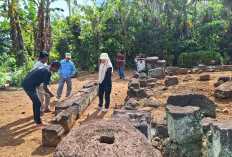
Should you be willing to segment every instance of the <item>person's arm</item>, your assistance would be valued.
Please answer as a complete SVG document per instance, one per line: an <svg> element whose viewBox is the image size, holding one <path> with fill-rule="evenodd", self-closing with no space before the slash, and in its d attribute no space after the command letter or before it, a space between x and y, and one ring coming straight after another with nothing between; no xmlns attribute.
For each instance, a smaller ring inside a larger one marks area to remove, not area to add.
<svg viewBox="0 0 232 157"><path fill-rule="evenodd" d="M43 87L44 91L49 94L50 97L54 97L54 95L48 90L50 89L48 89L46 84L44 84Z"/></svg>
<svg viewBox="0 0 232 157"><path fill-rule="evenodd" d="M71 76L72 78L75 74L76 70L74 63L70 64L72 65L72 74Z"/></svg>
<svg viewBox="0 0 232 157"><path fill-rule="evenodd" d="M45 72L43 83L44 84L43 87L44 91L50 95L50 97L53 97L54 96L49 90L47 87L49 84L51 76L51 73L47 72L46 74Z"/></svg>

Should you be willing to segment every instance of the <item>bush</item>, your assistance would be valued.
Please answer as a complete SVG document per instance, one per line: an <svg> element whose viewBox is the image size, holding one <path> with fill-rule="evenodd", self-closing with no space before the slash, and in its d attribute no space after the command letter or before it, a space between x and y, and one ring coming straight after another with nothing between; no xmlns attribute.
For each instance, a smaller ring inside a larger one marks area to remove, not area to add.
<svg viewBox="0 0 232 157"><path fill-rule="evenodd" d="M178 61L178 66L185 68L191 68L201 63L205 65L210 65L212 60L215 60L217 64L218 63L222 63L223 59L219 52L209 51L198 51L200 52L183 53L179 56Z"/></svg>
<svg viewBox="0 0 232 157"><path fill-rule="evenodd" d="M51 78L50 83L57 83L58 82L60 78L60 74L58 73L54 73L56 74L52 74Z"/></svg>

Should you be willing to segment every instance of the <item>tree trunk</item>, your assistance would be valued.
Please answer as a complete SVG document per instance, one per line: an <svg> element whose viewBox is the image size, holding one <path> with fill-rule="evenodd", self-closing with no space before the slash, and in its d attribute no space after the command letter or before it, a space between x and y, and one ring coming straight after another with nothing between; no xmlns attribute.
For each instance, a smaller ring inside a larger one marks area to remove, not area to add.
<svg viewBox="0 0 232 157"><path fill-rule="evenodd" d="M17 8L15 7L17 2L9 0L8 2L9 14L11 31L10 30L10 35L12 42L12 50L16 57L18 66L22 66L27 60L27 51L24 44L24 41L21 29L21 26Z"/></svg>

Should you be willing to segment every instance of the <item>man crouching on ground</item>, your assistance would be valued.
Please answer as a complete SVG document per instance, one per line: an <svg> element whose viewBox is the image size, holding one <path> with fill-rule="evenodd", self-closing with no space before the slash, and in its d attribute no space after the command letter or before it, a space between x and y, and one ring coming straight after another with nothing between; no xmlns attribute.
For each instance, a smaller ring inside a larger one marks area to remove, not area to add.
<svg viewBox="0 0 232 157"><path fill-rule="evenodd" d="M41 112L41 102L36 91L36 87L38 87L41 83L45 84L43 86L44 91L51 97L55 96L49 91L49 90L47 87L49 84L51 76L51 71L53 72L57 72L61 66L60 62L58 61L54 61L49 68L41 67L35 69L27 75L27 76L23 82L22 85L23 88L33 103L33 107L34 121L36 122L37 126L44 126L48 125L44 122L42 120L40 116Z"/></svg>

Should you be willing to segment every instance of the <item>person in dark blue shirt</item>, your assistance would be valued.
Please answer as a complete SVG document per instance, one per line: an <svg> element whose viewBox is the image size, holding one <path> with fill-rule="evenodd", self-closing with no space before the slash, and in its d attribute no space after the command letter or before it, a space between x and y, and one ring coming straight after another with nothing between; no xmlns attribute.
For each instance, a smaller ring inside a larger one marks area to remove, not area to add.
<svg viewBox="0 0 232 157"><path fill-rule="evenodd" d="M49 84L51 76L51 71L53 72L57 72L61 66L60 62L58 61L54 61L49 68L44 67L40 67L35 69L27 75L23 82L22 81L22 86L25 91L33 103L33 108L34 120L38 126L46 126L47 124L43 122L40 116L41 112L41 102L36 91L36 87L38 87L42 82L43 84L43 88L46 93L47 94L51 97L55 96L49 91L49 90L47 87Z"/></svg>
<svg viewBox="0 0 232 157"><path fill-rule="evenodd" d="M66 81L67 87L66 97L69 97L71 93L72 87L72 78L74 75L76 71L74 64L70 59L71 59L71 55L70 53L66 53L66 57L65 59L61 61L61 67L58 72L60 75L59 85L57 93L57 97L56 97L55 101L59 101L60 98L62 94L64 85Z"/></svg>

